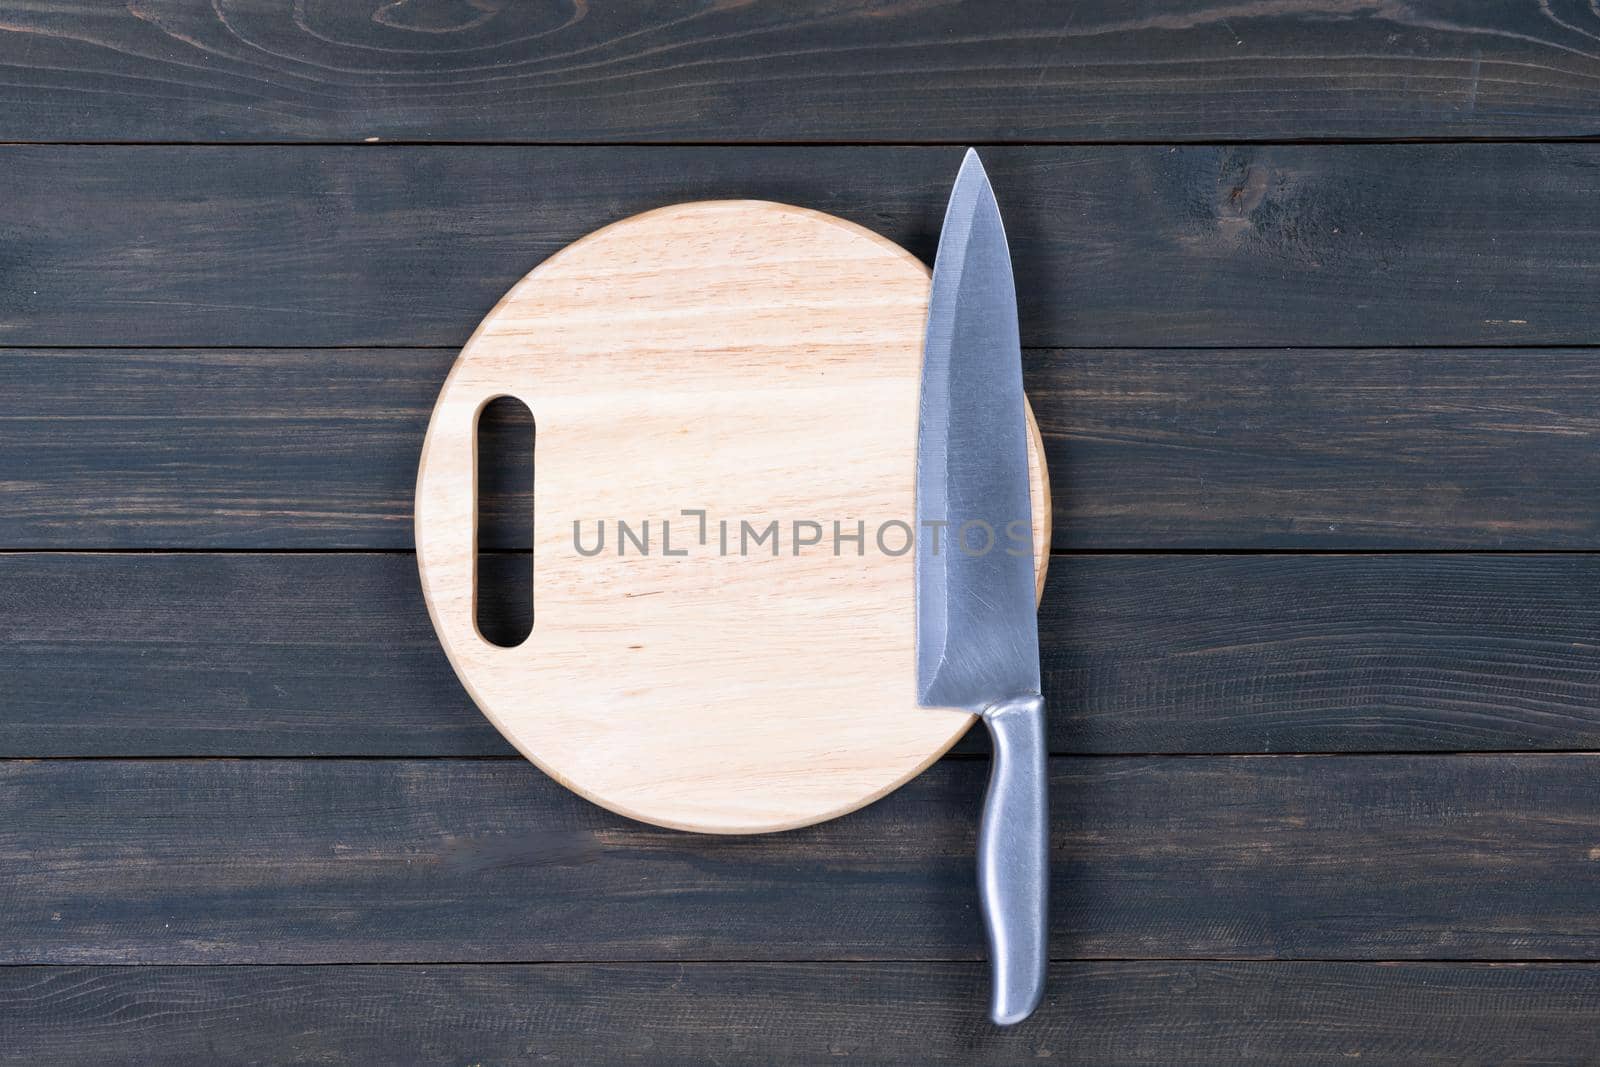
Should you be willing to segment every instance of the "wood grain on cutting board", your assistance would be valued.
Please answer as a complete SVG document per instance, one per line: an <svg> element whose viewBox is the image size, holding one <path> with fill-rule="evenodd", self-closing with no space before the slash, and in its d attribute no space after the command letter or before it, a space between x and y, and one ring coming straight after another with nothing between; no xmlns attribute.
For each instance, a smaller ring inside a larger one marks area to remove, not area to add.
<svg viewBox="0 0 1600 1067"><path fill-rule="evenodd" d="M727 833L781 830L832 818L876 799L924 769L971 725L971 715L916 707L913 561L898 523L913 524L918 389L929 280L926 266L900 247L856 225L809 210L760 201L710 201L659 209L604 228L555 255L511 290L470 339L441 391L419 466L416 518L417 557L431 616L454 668L480 708L522 752L562 783L612 811L669 827ZM510 650L486 643L474 627L475 424L484 403L501 394L523 399L536 418L533 629L528 641ZM1036 566L1042 584L1050 510L1036 426L1030 455ZM638 535L649 521L649 550L618 540L618 519ZM592 548L602 521L608 537L598 556L577 551ZM750 540L757 533L778 522L777 543ZM795 543L819 527L819 545Z"/></svg>

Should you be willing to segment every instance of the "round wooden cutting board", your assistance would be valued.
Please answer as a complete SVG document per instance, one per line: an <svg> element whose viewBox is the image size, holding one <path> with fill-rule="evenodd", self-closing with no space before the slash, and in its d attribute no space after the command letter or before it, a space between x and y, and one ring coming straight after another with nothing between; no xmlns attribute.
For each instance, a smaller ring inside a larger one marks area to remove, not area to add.
<svg viewBox="0 0 1600 1067"><path fill-rule="evenodd" d="M481 710L522 753L558 781L605 808L660 826L719 833L775 831L818 822L861 807L914 777L974 722L969 714L916 706L913 553L904 550L914 514L919 373L930 276L922 262L887 240L839 218L772 202L724 201L681 204L625 219L564 248L520 281L480 325L451 370L431 419L418 474L415 533L422 584L433 623L458 676ZM520 647L500 648L481 638L474 621L476 418L487 401L504 394L526 402L536 421L532 632ZM1048 554L1050 507L1037 428L1031 426L1034 533L1040 587ZM754 541L776 520L777 540ZM604 550L588 556L602 524ZM648 521L648 552L635 543ZM635 538L618 539L619 519Z"/></svg>

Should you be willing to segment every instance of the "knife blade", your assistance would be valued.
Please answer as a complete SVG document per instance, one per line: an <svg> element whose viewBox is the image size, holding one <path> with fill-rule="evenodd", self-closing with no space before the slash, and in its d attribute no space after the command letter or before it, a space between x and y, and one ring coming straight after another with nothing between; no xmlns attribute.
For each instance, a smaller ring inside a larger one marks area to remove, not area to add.
<svg viewBox="0 0 1600 1067"><path fill-rule="evenodd" d="M1047 959L1048 811L1025 413L1015 289L1006 236L991 185L976 152L968 150L951 192L936 257L925 339L916 472L917 544L915 576L919 705L932 708L959 708L982 716L993 738L994 756L978 841L979 888L992 964L991 1019L1002 1026L1019 1022L1033 1011L1042 996Z"/></svg>

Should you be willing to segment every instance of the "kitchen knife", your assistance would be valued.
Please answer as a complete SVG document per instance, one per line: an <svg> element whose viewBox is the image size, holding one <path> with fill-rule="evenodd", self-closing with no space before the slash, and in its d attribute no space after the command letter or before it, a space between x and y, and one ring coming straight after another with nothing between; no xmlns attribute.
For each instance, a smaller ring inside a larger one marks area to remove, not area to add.
<svg viewBox="0 0 1600 1067"><path fill-rule="evenodd" d="M978 880L992 964L991 1019L1002 1026L1022 1021L1035 1009L1042 995L1046 966L1048 858L1047 776L1039 663L1025 410L1014 282L1005 233L989 180L975 151L968 150L950 196L936 257L924 347L916 476L918 531L915 573L919 705L934 708L959 708L981 715L993 738L993 762L978 838Z"/></svg>

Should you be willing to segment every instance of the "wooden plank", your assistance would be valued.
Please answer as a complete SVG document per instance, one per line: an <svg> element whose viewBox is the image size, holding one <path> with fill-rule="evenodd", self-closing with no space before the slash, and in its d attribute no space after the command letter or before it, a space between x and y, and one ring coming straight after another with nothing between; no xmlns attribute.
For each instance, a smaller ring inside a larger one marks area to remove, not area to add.
<svg viewBox="0 0 1600 1067"><path fill-rule="evenodd" d="M1241 5L1212 0L1175 9L1133 10L1112 0L1060 6L874 2L795 9L720 5L690 10L664 3L570 8L540 5L282 5L240 0L131 9L109 4L68 11L14 2L4 8L0 137L9 140L343 140L650 141L873 140L946 141L1546 136L1595 134L1597 76L1591 18L1581 4L1456 6L1441 0L1398 5L1347 3Z"/></svg>
<svg viewBox="0 0 1600 1067"><path fill-rule="evenodd" d="M9 146L0 151L7 196L1 201L0 343L11 345L460 345L498 298L533 265L585 233L630 214L676 201L721 197L774 199L844 215L930 259L960 149L947 148L81 147ZM1002 148L984 154L1012 235L1024 343L1035 346L1586 344L1592 341L1600 251L1600 144Z"/></svg>
<svg viewBox="0 0 1600 1067"><path fill-rule="evenodd" d="M1027 354L1028 385L1041 423L1053 480L1056 549L1195 548L1600 548L1600 468L1592 461L1600 435L1592 397L1600 394L1600 354L1588 349L1325 350L1033 350ZM0 518L0 546L18 548L410 548L416 465L432 405L454 356L449 350L221 350L13 350L0 357L0 393L8 398L0 429L0 481L8 490ZM530 485L503 467L492 471L500 487L479 531L488 548L526 547ZM482 455L506 459L517 437L494 430Z"/></svg>
<svg viewBox="0 0 1600 1067"><path fill-rule="evenodd" d="M765 960L981 960L983 952L973 873L974 838L987 766L980 760L945 761L876 805L838 820L786 834L736 837L684 834L635 824L586 803L521 761L192 761L55 760L0 763L0 866L12 905L0 912L0 964L252 963ZM1593 905L1600 754L1571 755L1061 758L1053 762L1052 953L1061 958L1463 959L1600 960L1600 917Z"/></svg>
<svg viewBox="0 0 1600 1067"><path fill-rule="evenodd" d="M564 1062L654 1064L867 1062L884 1065L1061 1063L1099 1067L1383 1063L1458 1065L1579 1064L1593 1055L1592 1019L1600 1008L1600 969L1591 965L1112 962L1054 964L1045 1003L1026 1024L1002 1030L981 1019L986 977L978 963L580 964L547 966L147 967L7 968L0 972L0 1013L9 1021L0 1063L175 1062L313 1064L356 1062Z"/></svg>
<svg viewBox="0 0 1600 1067"><path fill-rule="evenodd" d="M7 491L0 543L20 547L409 548L416 467L434 398L455 356L439 350L259 351L41 351L0 352L0 393L7 397L0 427L0 479ZM486 531L518 529L513 515L484 515ZM520 495L494 493L493 499L526 504L526 485ZM508 457L512 449L488 442L488 454Z"/></svg>
<svg viewBox="0 0 1600 1067"><path fill-rule="evenodd" d="M430 626L411 555L67 555L0 555L0 738L0 754L11 756L143 754L170 755L513 754L457 683Z"/></svg>
<svg viewBox="0 0 1600 1067"><path fill-rule="evenodd" d="M1198 555L1056 556L1041 609L1041 639L1052 748L1057 752L1128 753L1600 749L1600 558L1588 555L1203 556ZM411 556L348 554L28 554L0 556L0 756L207 755L510 755L510 749L475 710L452 675L427 620Z"/></svg>
<svg viewBox="0 0 1600 1067"><path fill-rule="evenodd" d="M1054 484L1055 547L1074 549L1598 548L1600 542L1600 468L1592 460L1600 440L1600 352L1590 350L1145 351L1032 352L1030 383Z"/></svg>

